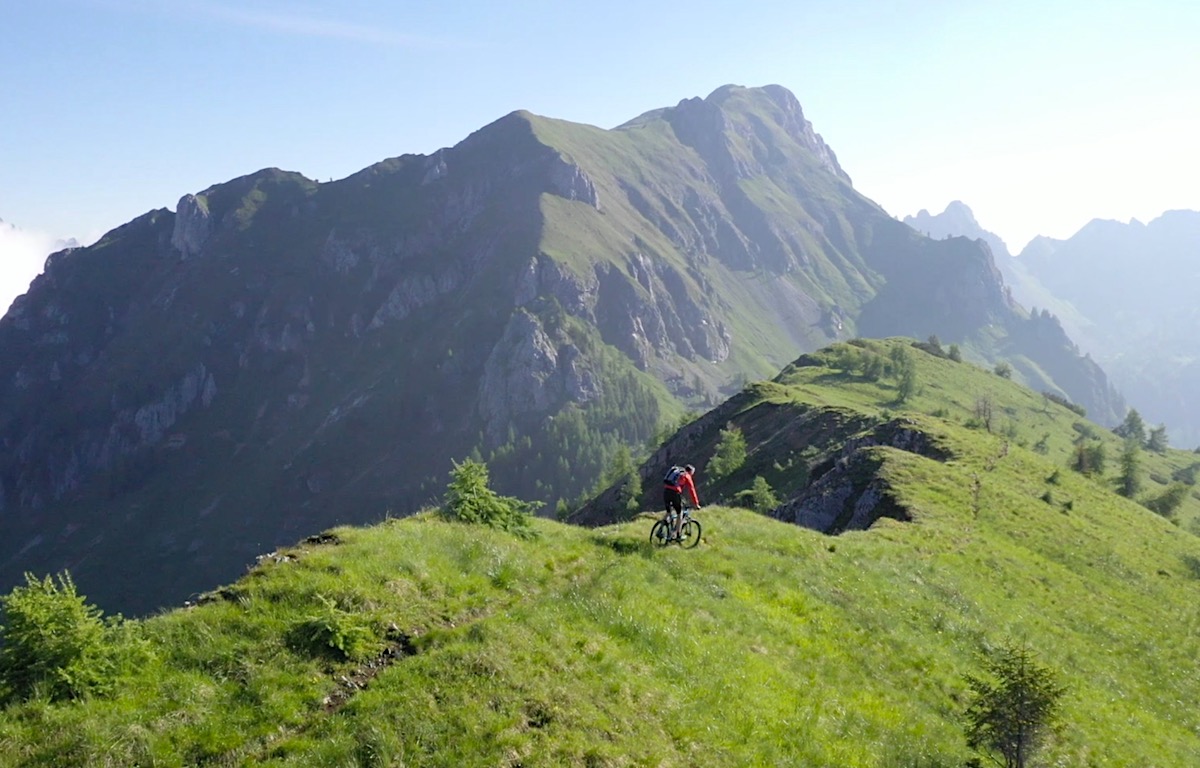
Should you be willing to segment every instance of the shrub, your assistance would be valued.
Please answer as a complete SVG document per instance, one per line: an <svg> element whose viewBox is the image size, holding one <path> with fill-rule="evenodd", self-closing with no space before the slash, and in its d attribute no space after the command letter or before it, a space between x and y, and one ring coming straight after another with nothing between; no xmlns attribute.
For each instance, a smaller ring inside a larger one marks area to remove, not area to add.
<svg viewBox="0 0 1200 768"><path fill-rule="evenodd" d="M443 515L450 519L473 524L481 524L508 531L523 537L531 537L535 533L529 524L534 505L515 498L500 496L490 489L487 465L467 458L462 464L455 463L443 505Z"/></svg>
<svg viewBox="0 0 1200 768"><path fill-rule="evenodd" d="M767 514L779 506L779 500L768 482L761 476L756 476L750 489L739 492L737 495L742 502L747 504L755 511L761 514Z"/></svg>
<svg viewBox="0 0 1200 768"><path fill-rule="evenodd" d="M1103 475L1105 470L1107 458L1105 443L1098 441L1081 441L1076 444L1075 454L1072 460L1071 468L1085 475Z"/></svg>
<svg viewBox="0 0 1200 768"><path fill-rule="evenodd" d="M1187 485L1196 485L1197 473L1200 468L1200 463L1193 463L1186 467L1177 470L1172 473L1172 480L1183 483Z"/></svg>
<svg viewBox="0 0 1200 768"><path fill-rule="evenodd" d="M288 638L289 645L295 650L318 656L332 656L339 659L360 660L370 656L380 645L380 640L365 616L343 610L333 601L322 595L317 595L321 609L316 613L307 617L292 629Z"/></svg>
<svg viewBox="0 0 1200 768"><path fill-rule="evenodd" d="M864 379L874 382L879 380L884 376L887 366L887 361L881 355L870 352L862 354L861 362L862 375Z"/></svg>
<svg viewBox="0 0 1200 768"><path fill-rule="evenodd" d="M995 366L993 370L996 375L1006 379L1011 379L1013 372L1013 370L1010 364L1004 361L1000 361Z"/></svg>
<svg viewBox="0 0 1200 768"><path fill-rule="evenodd" d="M1186 484L1177 482L1167 487L1162 493L1145 500L1142 503L1145 507L1165 518L1171 518L1186 498L1190 490Z"/></svg>
<svg viewBox="0 0 1200 768"><path fill-rule="evenodd" d="M0 700L23 699L42 694L51 700L75 699L108 688L114 673L114 653L107 637L107 630L99 609L86 603L84 597L78 594L68 572L39 580L29 573L25 573L26 585L16 587L1 599L6 621L0 628Z"/></svg>

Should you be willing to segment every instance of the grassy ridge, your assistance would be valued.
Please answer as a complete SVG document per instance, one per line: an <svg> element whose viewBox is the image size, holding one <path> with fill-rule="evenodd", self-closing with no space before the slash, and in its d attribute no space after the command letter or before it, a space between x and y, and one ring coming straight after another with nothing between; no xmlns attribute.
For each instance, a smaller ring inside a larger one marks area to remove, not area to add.
<svg viewBox="0 0 1200 768"><path fill-rule="evenodd" d="M1066 708L1068 727L1054 752L1070 764L1180 765L1200 757L1194 712L1200 700L1194 627L1200 586L1186 564L1200 555L1194 538L1087 487L1070 486L1094 512L1062 515L1025 491L985 483L986 508L966 521L956 510L965 494L960 469L885 448L887 477L910 498L919 520L832 539L735 509L705 509L706 540L697 551L655 550L644 544L646 520L592 532L539 520L540 539L530 542L425 516L368 529L338 529L341 544L298 547L224 591L224 599L140 622L143 660L122 679L115 697L62 705L35 703L11 707L0 720L4 764L195 764L596 765L661 764L958 765L965 758L958 718L965 690L962 675L976 669L980 651L1009 637L1024 640L1062 673L1071 691ZM321 611L320 594L366 624L375 644L362 659L343 661L296 646L296 628ZM371 667L396 626L406 650Z"/></svg>
<svg viewBox="0 0 1200 768"><path fill-rule="evenodd" d="M871 529L830 537L731 507L703 508L704 541L696 550L658 549L646 542L651 516L595 530L536 519L534 540L450 522L431 512L366 528L341 528L265 557L252 572L195 606L124 625L124 665L111 695L76 702L12 704L0 713L0 765L670 765L959 766L970 757L962 733L968 673L978 673L983 653L1007 641L1026 643L1067 685L1062 734L1048 747L1051 764L1177 766L1200 762L1200 541L1190 532L1191 496L1177 525L1112 492L1113 477L1085 477L1065 468L1079 416L981 368L914 352L922 384L901 415L949 457L943 461L885 446L870 447L879 478L913 518L908 524L882 518ZM896 408L894 385L827 366L835 351L806 358L757 391L767 400L869 415ZM990 432L974 422L974 401L987 395L1005 419ZM1188 466L1190 453L1146 454L1148 475ZM1049 431L1044 454L1026 448ZM869 342L881 352L905 341Z"/></svg>

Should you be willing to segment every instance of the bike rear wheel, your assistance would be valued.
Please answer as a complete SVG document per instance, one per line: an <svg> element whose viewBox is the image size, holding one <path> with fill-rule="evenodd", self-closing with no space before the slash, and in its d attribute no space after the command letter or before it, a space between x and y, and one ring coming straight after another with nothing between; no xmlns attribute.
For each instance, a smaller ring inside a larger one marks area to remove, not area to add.
<svg viewBox="0 0 1200 768"><path fill-rule="evenodd" d="M658 520L651 529L650 538L651 543L664 546L670 542L670 532L666 521L662 520Z"/></svg>
<svg viewBox="0 0 1200 768"><path fill-rule="evenodd" d="M679 541L682 547L688 549L696 547L700 541L702 528L699 522L693 519L689 519L684 522L681 529Z"/></svg>

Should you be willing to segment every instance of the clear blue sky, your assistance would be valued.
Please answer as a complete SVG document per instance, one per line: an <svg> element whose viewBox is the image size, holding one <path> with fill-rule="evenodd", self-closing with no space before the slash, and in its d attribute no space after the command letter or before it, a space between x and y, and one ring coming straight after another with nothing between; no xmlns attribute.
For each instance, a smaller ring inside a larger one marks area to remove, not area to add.
<svg viewBox="0 0 1200 768"><path fill-rule="evenodd" d="M272 165L322 180L340 178L383 158L450 145L515 108L608 128L649 110L708 93L723 84L780 84L793 91L860 191L898 217L961 199L1016 251L1037 233L1066 238L1092 218L1149 219L1170 208L1200 208L1200 3L1185 0L1004 2L924 0L763 1L437 2L230 0L0 0L0 218L24 230L25 239L74 236L86 241L152 208L173 207L181 195ZM0 250L10 272L18 257Z"/></svg>

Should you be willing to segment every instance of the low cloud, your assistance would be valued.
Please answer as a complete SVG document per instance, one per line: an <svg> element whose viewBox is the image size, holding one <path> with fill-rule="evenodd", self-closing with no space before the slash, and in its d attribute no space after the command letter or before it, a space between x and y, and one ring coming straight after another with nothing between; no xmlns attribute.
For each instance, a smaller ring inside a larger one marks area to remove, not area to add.
<svg viewBox="0 0 1200 768"><path fill-rule="evenodd" d="M32 280L41 273L47 256L51 253L73 244L44 233L25 231L0 220L0 308L5 314L14 299L27 291Z"/></svg>

